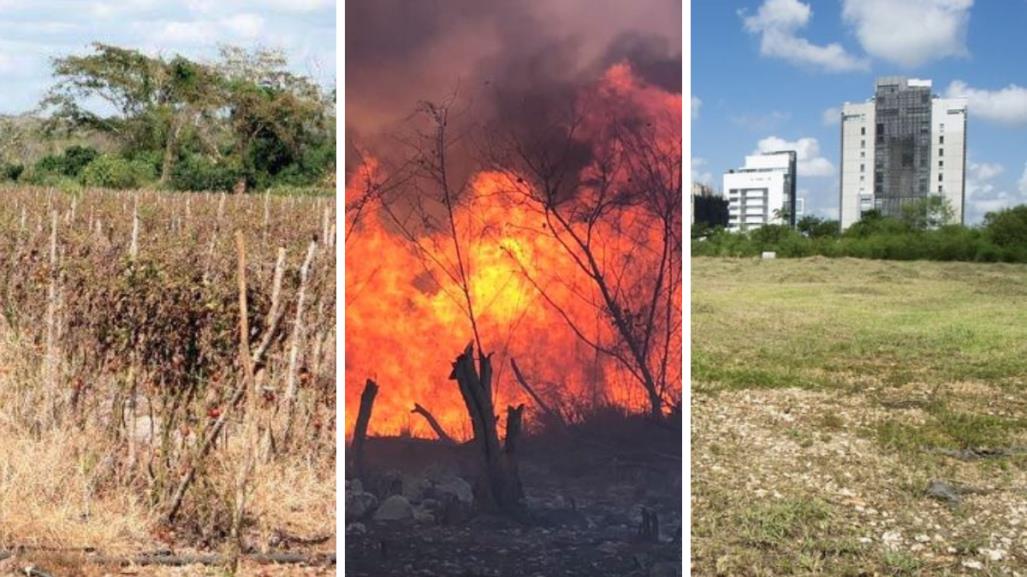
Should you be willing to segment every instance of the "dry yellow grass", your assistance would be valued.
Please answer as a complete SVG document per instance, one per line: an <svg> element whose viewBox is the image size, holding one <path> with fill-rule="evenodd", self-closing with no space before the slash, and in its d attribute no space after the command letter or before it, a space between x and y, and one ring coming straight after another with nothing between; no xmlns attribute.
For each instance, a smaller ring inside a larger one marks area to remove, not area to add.
<svg viewBox="0 0 1027 577"><path fill-rule="evenodd" d="M19 550L16 556L0 563L0 574L33 563L53 565L61 576L102 574L83 569L82 549L123 558L160 550L225 552L297 549L326 552L334 548L335 515L334 396L334 245L330 242L331 200L244 198L140 192L137 197L95 190L73 199L40 191L5 191L15 204L0 206L0 448L0 550ZM254 340L269 338L261 374L245 402L230 405L239 383L237 322L235 257L228 228L246 230L248 311ZM292 439L273 452L256 454L248 430L283 431L286 411L279 410L288 382L297 381ZM281 322L277 331L267 322L276 247L286 246ZM199 466L176 519L165 518L174 489L192 465ZM82 299L86 291L98 292L89 279L137 288L112 299ZM309 285L302 285L299 269L306 247L321 232ZM255 463L247 475L238 541L231 533L238 505L240 472L251 458ZM221 412L229 416L209 455L196 451ZM134 210L142 221L140 264L125 255L132 243ZM192 573L149 568L140 575L209 574L213 570L194 568ZM123 352L90 350L111 345L111 337L133 345ZM297 286L307 286L306 309L296 304ZM193 319L194 332L175 323L182 317ZM109 328L94 323L98 317L118 320ZM307 328L301 340L292 329L300 323ZM59 226L55 242L50 240L49 226ZM268 574L322 574L315 570ZM300 362L291 363L290 350L298 350ZM126 309L143 315L117 318ZM48 297L47 287L57 285L56 297ZM94 233L103 219L105 235ZM263 574L256 566L242 574Z"/></svg>
<svg viewBox="0 0 1027 577"><path fill-rule="evenodd" d="M1017 575L1027 562L1027 395L1024 388L1027 299L1027 266L813 259L768 261L699 259L693 261L692 563L694 575L926 576L935 575ZM962 491L956 500L939 499L926 489L936 480ZM960 456L967 451L984 451L982 459Z"/></svg>

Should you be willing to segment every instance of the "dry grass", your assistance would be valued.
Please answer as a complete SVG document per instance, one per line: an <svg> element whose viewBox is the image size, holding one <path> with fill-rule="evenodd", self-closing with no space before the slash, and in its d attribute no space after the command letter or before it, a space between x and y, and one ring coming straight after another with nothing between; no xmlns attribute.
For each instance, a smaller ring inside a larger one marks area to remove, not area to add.
<svg viewBox="0 0 1027 577"><path fill-rule="evenodd" d="M1027 395L1024 388L1027 358L1027 266L810 259L773 261L694 259L693 268L693 472L693 575L1012 575L1027 563L1027 453ZM925 491L931 480L940 480L965 490L957 504L929 497ZM966 449L1000 452L988 458L966 461L950 455Z"/></svg>
<svg viewBox="0 0 1027 577"><path fill-rule="evenodd" d="M0 211L0 325L0 548L29 547L10 565L48 555L47 562L68 567L80 564L72 549L90 548L108 555L129 555L162 549L221 550L237 542L246 550L266 551L311 538L335 539L334 382L335 378L334 249L323 234L335 208L325 199L280 199L92 191L76 198L41 190L4 190ZM271 325L266 322L277 246L285 246L287 258L282 296L283 321L270 342L256 400L232 407L228 401L240 378L233 230L243 230L247 247L248 309L254 347ZM300 263L312 238L319 238L302 317L305 328L297 347L295 422L290 443L281 445L286 412L283 405L290 376ZM200 466L179 515L172 523L164 519L174 487L192 464ZM245 505L238 542L230 538L232 512L239 509L239 473L249 459L256 459L245 485ZM230 416L209 457L197 460L196 450L221 411ZM255 455L248 430L271 431L277 450L266 457ZM58 215L57 268L49 256L51 215ZM136 197L140 224L137 259L129 257ZM47 297L55 284L57 299Z"/></svg>

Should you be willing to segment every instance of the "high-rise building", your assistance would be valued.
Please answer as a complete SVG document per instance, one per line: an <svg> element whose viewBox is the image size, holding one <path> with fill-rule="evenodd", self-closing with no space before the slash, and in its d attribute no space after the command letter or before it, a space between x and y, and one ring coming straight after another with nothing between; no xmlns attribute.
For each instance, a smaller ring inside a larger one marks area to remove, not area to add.
<svg viewBox="0 0 1027 577"><path fill-rule="evenodd" d="M898 77L882 77L876 81L875 97L864 103L845 103L842 110L841 131L840 226L845 229L860 219L864 212L875 209L885 216L900 216L904 205L935 195L944 197L953 213L953 222L962 223L964 213L967 104L965 98L943 99L932 94L931 81Z"/></svg>
<svg viewBox="0 0 1027 577"><path fill-rule="evenodd" d="M705 183L693 182L691 198L691 223L694 229L697 227L708 230L720 227L728 227L728 202L714 190L712 186Z"/></svg>
<svg viewBox="0 0 1027 577"><path fill-rule="evenodd" d="M728 201L729 214L728 229L736 231L752 229L771 224L795 225L798 206L796 196L796 176L797 156L795 151L788 150L747 156L744 167L728 171L723 177L723 190Z"/></svg>

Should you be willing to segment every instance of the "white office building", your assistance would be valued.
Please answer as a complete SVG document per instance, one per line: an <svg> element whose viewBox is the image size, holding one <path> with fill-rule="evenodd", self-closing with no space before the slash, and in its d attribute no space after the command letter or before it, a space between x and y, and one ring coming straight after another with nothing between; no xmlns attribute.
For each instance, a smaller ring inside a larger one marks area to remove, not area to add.
<svg viewBox="0 0 1027 577"><path fill-rule="evenodd" d="M723 190L728 202L729 217L728 229L733 231L750 230L769 224L778 224L794 226L798 209L796 194L796 151L780 151L747 156L743 167L729 171L723 175Z"/></svg>
<svg viewBox="0 0 1027 577"><path fill-rule="evenodd" d="M966 136L967 107L965 98L945 99L931 94L931 80L885 77L877 80L874 98L862 103L845 103L842 110L841 127L840 226L844 230L860 219L865 211L876 210L886 216L900 217L903 205L938 194L947 201L953 213L953 223L964 222Z"/></svg>

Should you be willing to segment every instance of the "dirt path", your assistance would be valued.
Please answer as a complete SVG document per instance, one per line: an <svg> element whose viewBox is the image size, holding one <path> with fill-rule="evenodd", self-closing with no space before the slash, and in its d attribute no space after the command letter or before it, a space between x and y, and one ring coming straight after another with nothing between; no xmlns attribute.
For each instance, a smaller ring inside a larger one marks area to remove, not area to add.
<svg viewBox="0 0 1027 577"><path fill-rule="evenodd" d="M904 446L904 436L925 430L934 417L912 399L923 398L930 391L914 385L888 391L889 400L872 395L790 389L735 391L693 395L693 575L941 575L1025 575L1027 564L1027 476L1022 455L967 461L915 447L919 438ZM984 390L977 393L997 400L1002 405L998 391ZM952 487L951 494L937 487Z"/></svg>

